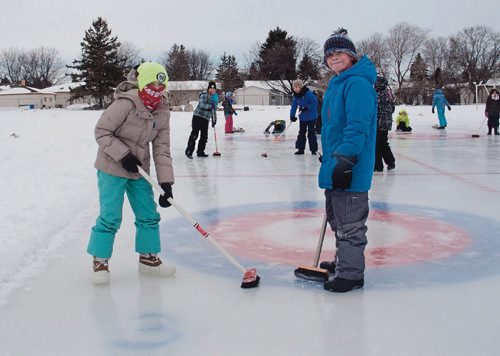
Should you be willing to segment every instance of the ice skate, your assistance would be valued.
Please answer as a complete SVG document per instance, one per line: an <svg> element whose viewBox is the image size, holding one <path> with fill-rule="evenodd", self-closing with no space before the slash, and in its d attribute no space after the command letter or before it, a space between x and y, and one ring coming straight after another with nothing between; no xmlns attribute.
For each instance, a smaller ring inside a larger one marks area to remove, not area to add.
<svg viewBox="0 0 500 356"><path fill-rule="evenodd" d="M108 265L108 260L103 260L94 258L93 263L93 271L94 269L93 278L93 284L97 285L104 284L109 284L110 276Z"/></svg>
<svg viewBox="0 0 500 356"><path fill-rule="evenodd" d="M175 274L176 270L175 266L168 264L162 262L160 258L153 254L149 254L145 255L140 255L138 267L139 273L143 274L156 276L161 277L167 277L171 276Z"/></svg>

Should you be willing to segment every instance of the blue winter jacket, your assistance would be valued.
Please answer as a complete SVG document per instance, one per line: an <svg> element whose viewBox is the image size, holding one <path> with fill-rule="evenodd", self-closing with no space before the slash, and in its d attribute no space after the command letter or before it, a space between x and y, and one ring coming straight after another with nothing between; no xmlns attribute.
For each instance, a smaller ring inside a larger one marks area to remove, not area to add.
<svg viewBox="0 0 500 356"><path fill-rule="evenodd" d="M300 112L299 116L299 120L304 121L312 121L318 119L318 113L317 109L318 103L316 97L305 85L298 94L294 94L293 97L292 104L290 112L290 117L295 117L297 109L306 108L306 110Z"/></svg>
<svg viewBox="0 0 500 356"><path fill-rule="evenodd" d="M432 105L432 109L434 109L434 107L437 107L439 109L444 109L445 106L449 106L449 104L444 95L441 89L436 89L433 95Z"/></svg>
<svg viewBox="0 0 500 356"><path fill-rule="evenodd" d="M356 64L331 79L324 97L322 111L322 132L321 136L323 151L322 163L319 173L319 186L323 189L332 189L332 174L337 161L337 155L346 156L357 163L352 167L352 182L350 188L346 191L365 192L370 189L374 166L376 133L377 129L377 97L373 86L376 79L376 72L374 64L364 55Z"/></svg>

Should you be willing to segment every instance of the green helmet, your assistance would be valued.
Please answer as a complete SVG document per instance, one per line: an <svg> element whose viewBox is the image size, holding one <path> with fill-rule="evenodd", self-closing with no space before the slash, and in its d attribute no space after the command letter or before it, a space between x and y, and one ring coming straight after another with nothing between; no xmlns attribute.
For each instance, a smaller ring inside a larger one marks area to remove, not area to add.
<svg viewBox="0 0 500 356"><path fill-rule="evenodd" d="M145 62L140 65L137 69L137 76L139 91L142 91L144 87L151 83L156 82L165 85L165 89L167 86L169 78L165 68L161 65L157 63L153 62Z"/></svg>

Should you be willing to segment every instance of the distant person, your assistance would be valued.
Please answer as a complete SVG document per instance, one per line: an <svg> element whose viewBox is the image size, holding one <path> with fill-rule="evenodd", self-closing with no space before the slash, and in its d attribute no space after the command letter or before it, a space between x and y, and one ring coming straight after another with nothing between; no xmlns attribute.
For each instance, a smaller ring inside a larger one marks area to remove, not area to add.
<svg viewBox="0 0 500 356"><path fill-rule="evenodd" d="M324 98L322 112L322 139L323 155L318 179L320 188L325 189L327 219L336 237L336 255L334 261L323 261L320 266L335 274L333 279L324 283L324 289L333 292L347 292L364 286L365 257L364 253L367 242L366 234L367 228L366 223L369 212L368 196L373 174L377 125L377 100L374 85L377 76L374 64L365 56L359 58L353 42L347 36L347 30L341 29L326 39L324 46L324 63L338 75L330 79Z"/></svg>
<svg viewBox="0 0 500 356"><path fill-rule="evenodd" d="M396 131L399 132L410 132L411 134L412 129L410 125L410 120L407 112L403 107L399 112L399 113L396 119L396 126L397 124Z"/></svg>
<svg viewBox="0 0 500 356"><path fill-rule="evenodd" d="M187 147L185 151L186 156L191 159L195 149L196 141L200 134L197 150L197 157L209 157L205 152L206 145L208 140L208 134L209 122L212 121L212 127L215 127L217 119L216 116L216 110L218 99L216 92L216 83L213 81L209 81L207 90L203 92L199 95L199 102L193 114L192 123L192 129L188 141Z"/></svg>
<svg viewBox="0 0 500 356"><path fill-rule="evenodd" d="M269 123L269 124L264 131L264 134L269 134L270 132L270 128L273 127L272 135L273 134L279 134L283 132L285 130L286 126L286 121L284 120L276 120Z"/></svg>
<svg viewBox="0 0 500 356"><path fill-rule="evenodd" d="M225 99L222 104L224 110L225 122L225 133L234 133L233 119L233 115L237 115L237 113L234 109L233 106L234 100L233 96L233 92L229 91L225 93Z"/></svg>
<svg viewBox="0 0 500 356"><path fill-rule="evenodd" d="M384 161L387 166L387 170L391 170L395 169L395 158L391 150L388 140L388 133L392 128L392 115L395 109L395 101L387 81L383 76L378 76L374 86L377 94L377 131L376 142L375 161L374 172L382 172L384 168Z"/></svg>
<svg viewBox="0 0 500 356"><path fill-rule="evenodd" d="M497 89L491 89L488 97L486 101L485 115L488 119L488 131L487 135L491 135L493 129L495 135L500 135L499 130L500 102L500 98L499 93Z"/></svg>
<svg viewBox="0 0 500 356"><path fill-rule="evenodd" d="M129 80L119 84L115 91L115 100L102 114L95 127L95 137L98 144L98 152L95 164L99 191L100 213L91 232L87 252L93 256L93 283L98 284L109 284L109 275L108 260L111 258L115 236L121 224L124 195L126 194L135 216L135 248L139 256L139 272L164 277L172 275L176 272L175 266L164 264L157 254L161 251L159 228L160 216L157 210L151 185L137 173L139 165L148 173L150 169L150 145L152 150L158 181L165 194L159 197L159 206L169 208L168 198L172 197L172 186L174 182L174 176L170 151L170 112L165 94L168 78L166 70L159 63L147 62L142 64L128 76Z"/></svg>
<svg viewBox="0 0 500 356"><path fill-rule="evenodd" d="M434 91L432 103L432 113L436 112L435 111L436 107L438 112L439 125L432 126L435 128L440 129L445 129L447 126L447 122L445 116L445 107L447 107L449 111L450 109L451 111L451 107L448 102L443 93L442 89L439 89L439 88Z"/></svg>
<svg viewBox="0 0 500 356"><path fill-rule="evenodd" d="M309 145L309 149L314 156L318 149L317 139L315 129L315 122L318 116L317 109L317 105L318 105L316 97L304 84L302 80L298 79L293 82L292 87L294 93L290 113L290 120L293 122L297 121L296 112L299 108L299 122L300 124L299 131L295 145L298 150L294 154L299 155L304 154L306 143L306 133Z"/></svg>
<svg viewBox="0 0 500 356"><path fill-rule="evenodd" d="M317 98L318 104L317 113L318 111L318 117L315 124L315 128L316 134L320 135L321 133L322 124L321 117L321 113L323 102L323 95L321 91L314 91L313 93L315 94Z"/></svg>

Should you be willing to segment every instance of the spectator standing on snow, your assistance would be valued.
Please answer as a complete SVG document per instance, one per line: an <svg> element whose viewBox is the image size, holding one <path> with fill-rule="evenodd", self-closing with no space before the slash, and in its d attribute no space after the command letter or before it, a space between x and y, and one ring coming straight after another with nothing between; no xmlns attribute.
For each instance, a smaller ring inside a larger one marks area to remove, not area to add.
<svg viewBox="0 0 500 356"><path fill-rule="evenodd" d="M315 130L315 122L318 116L317 109L317 105L318 105L316 97L304 84L302 80L298 79L293 82L292 87L294 93L290 113L290 120L293 122L297 121L296 112L299 108L299 121L300 125L295 147L299 150L294 153L300 155L304 154L306 142L306 133L309 145L309 149L314 156L318 149L318 145Z"/></svg>
<svg viewBox="0 0 500 356"><path fill-rule="evenodd" d="M98 150L96 162L100 208L100 213L91 232L87 252L94 257L93 265L94 269L93 280L95 284L109 284L108 260L111 258L115 236L121 224L124 197L126 193L135 216L135 224L136 228L135 243L136 252L140 254L139 259L139 272L165 277L175 274L175 266L164 264L157 255L160 251L159 223L160 215L157 210L151 185L138 174L138 165L149 173L150 165L150 144L151 144L158 181L165 194L159 197L159 206L169 207L168 197L172 197L172 188L174 177L170 152L170 112L165 94L168 78L166 70L158 63L148 62L142 64L128 76L128 80L118 85L115 92L115 100L102 114L95 127L95 137L98 144Z"/></svg>
<svg viewBox="0 0 500 356"><path fill-rule="evenodd" d="M225 99L222 104L224 110L225 122L225 133L234 133L233 118L233 114L237 116L237 114L232 105L233 105L234 101L233 96L233 92L229 91L225 93Z"/></svg>
<svg viewBox="0 0 500 356"><path fill-rule="evenodd" d="M359 58L354 45L347 35L347 30L341 29L326 39L324 46L324 63L337 74L329 82L324 98L322 112L322 139L323 155L318 179L320 188L325 189L327 219L336 237L336 256L334 261L323 261L320 266L335 274L333 279L324 283L324 289L333 292L347 292L357 288L362 288L364 284L365 259L364 252L367 242L366 233L367 229L366 222L369 213L368 196L373 174L377 125L377 98L373 86L377 76L374 64L365 56Z"/></svg>
<svg viewBox="0 0 500 356"><path fill-rule="evenodd" d="M197 150L197 157L209 157L205 152L204 153L208 139L208 134L209 122L212 121L212 127L215 127L217 119L216 116L216 110L218 99L216 92L216 83L213 81L209 81L207 90L203 92L199 95L199 102L193 114L192 123L192 130L189 137L187 147L185 151L186 156L191 159L196 145L196 141L200 135Z"/></svg>
<svg viewBox="0 0 500 356"><path fill-rule="evenodd" d="M377 133L376 140L375 163L374 172L382 172L384 168L383 162L387 165L387 169L391 170L395 169L395 158L391 150L388 140L388 133L392 128L392 121L393 123L392 115L395 109L395 104L393 95L387 81L383 76L378 76L374 86L377 94Z"/></svg>
<svg viewBox="0 0 500 356"><path fill-rule="evenodd" d="M495 135L500 135L499 130L500 102L500 98L499 93L497 89L491 89L488 97L486 101L485 115L488 119L488 131L487 135L491 135L493 129Z"/></svg>
<svg viewBox="0 0 500 356"><path fill-rule="evenodd" d="M432 103L432 113L436 112L435 111L436 107L438 112L439 125L434 126L435 128L440 129L445 129L447 126L447 122L445 116L445 107L447 107L449 111L450 109L451 111L451 107L448 102L443 93L442 89L439 89L439 88L434 91Z"/></svg>

